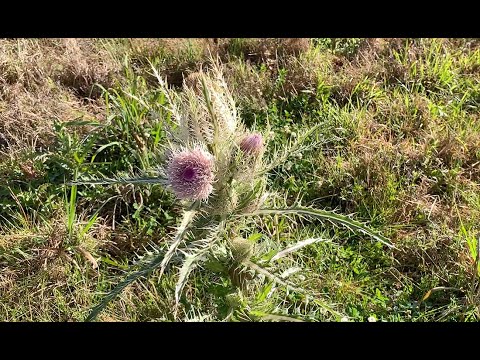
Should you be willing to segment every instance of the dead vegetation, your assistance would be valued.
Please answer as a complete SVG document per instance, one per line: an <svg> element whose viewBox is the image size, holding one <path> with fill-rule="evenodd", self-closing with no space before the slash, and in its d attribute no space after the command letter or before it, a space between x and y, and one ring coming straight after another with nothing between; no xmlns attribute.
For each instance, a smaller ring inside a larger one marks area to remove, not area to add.
<svg viewBox="0 0 480 360"><path fill-rule="evenodd" d="M0 147L12 148L29 146L34 149L44 146L51 140L53 121L67 121L79 118L93 119L103 112L102 102L97 100L101 90L94 85L99 84L107 88L112 86L114 79L120 68L115 62L90 39L16 39L16 40L0 40Z"/></svg>

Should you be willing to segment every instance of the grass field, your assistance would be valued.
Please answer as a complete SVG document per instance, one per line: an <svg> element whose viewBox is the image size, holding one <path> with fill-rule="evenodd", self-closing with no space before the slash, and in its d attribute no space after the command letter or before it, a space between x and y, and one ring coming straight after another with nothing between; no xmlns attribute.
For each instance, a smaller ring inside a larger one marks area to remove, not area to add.
<svg viewBox="0 0 480 360"><path fill-rule="evenodd" d="M93 307L151 251L164 251L180 223L183 211L176 196L159 184L124 184L68 185L76 180L155 175L161 163L172 113L155 71L175 93L195 88L201 71L209 72L216 58L246 128L265 134L265 159L276 159L276 152L303 137L305 146L272 168L266 176L267 203L301 204L348 216L389 239L392 249L366 235L331 222L276 215L256 217L241 230L252 243L250 262L254 268L239 280L239 274L224 268L217 262L207 262L193 269L176 306L175 291L180 263L174 261L161 277L158 269L127 286L99 315L97 321L477 321L480 316L479 260L480 168L480 39L225 39L2 39L0 48L0 321L83 321ZM305 239L320 239L294 252L278 253ZM283 285L283 280L302 290Z"/></svg>

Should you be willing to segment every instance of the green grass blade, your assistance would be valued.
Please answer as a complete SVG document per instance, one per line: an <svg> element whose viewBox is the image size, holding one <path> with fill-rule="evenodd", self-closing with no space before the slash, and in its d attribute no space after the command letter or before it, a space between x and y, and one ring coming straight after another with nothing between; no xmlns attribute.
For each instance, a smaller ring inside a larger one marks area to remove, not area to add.
<svg viewBox="0 0 480 360"><path fill-rule="evenodd" d="M83 238L83 237L90 229L94 224L98 217L99 212L97 211L90 219L87 223L83 228L80 233L80 237Z"/></svg>
<svg viewBox="0 0 480 360"><path fill-rule="evenodd" d="M264 313L259 313L260 320L267 321L282 322L280 321L287 322L303 322L305 321L294 317L281 315L272 314ZM257 314L252 314L255 315Z"/></svg>
<svg viewBox="0 0 480 360"><path fill-rule="evenodd" d="M118 142L113 142L106 144L100 147L95 153L92 157L90 162L93 163L97 155L105 149L111 146L118 145L119 147L120 143Z"/></svg>
<svg viewBox="0 0 480 360"><path fill-rule="evenodd" d="M67 205L67 226L69 237L69 239L71 239L73 234L73 230L76 214L76 204L77 186L73 185L71 188L69 201Z"/></svg>

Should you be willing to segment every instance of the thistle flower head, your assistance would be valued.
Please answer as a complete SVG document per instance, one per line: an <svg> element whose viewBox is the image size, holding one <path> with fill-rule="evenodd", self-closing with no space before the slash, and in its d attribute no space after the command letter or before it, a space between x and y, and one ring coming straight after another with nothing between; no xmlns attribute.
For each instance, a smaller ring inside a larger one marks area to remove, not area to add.
<svg viewBox="0 0 480 360"><path fill-rule="evenodd" d="M254 134L250 134L243 138L240 144L240 148L244 153L253 155L257 156L258 155L262 152L263 148L263 138L261 134L259 133L252 133Z"/></svg>
<svg viewBox="0 0 480 360"><path fill-rule="evenodd" d="M173 154L167 166L166 171L168 182L176 196L181 199L198 200L203 200L207 199L213 189L212 185L214 178L214 160L212 155L203 149L197 148L192 150L187 149Z"/></svg>

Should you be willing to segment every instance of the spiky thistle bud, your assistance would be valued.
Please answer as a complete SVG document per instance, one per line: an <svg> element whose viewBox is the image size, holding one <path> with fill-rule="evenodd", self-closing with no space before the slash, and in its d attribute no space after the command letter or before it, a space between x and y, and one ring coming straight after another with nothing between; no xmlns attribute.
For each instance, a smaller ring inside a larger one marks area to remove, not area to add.
<svg viewBox="0 0 480 360"><path fill-rule="evenodd" d="M244 153L249 154L256 156L257 156L262 153L263 149L263 138L261 134L259 133L254 133L246 136L241 140L240 144L240 148Z"/></svg>
<svg viewBox="0 0 480 360"><path fill-rule="evenodd" d="M167 166L166 171L168 183L178 198L192 200L203 200L207 199L213 189L212 185L214 178L214 160L212 155L205 150L197 148L192 150L184 150L179 152L173 153Z"/></svg>
<svg viewBox="0 0 480 360"><path fill-rule="evenodd" d="M232 239L230 244L231 246L232 254L234 257L235 261L240 262L247 259L251 257L253 250L253 244L248 240L241 237L234 237L236 238Z"/></svg>

